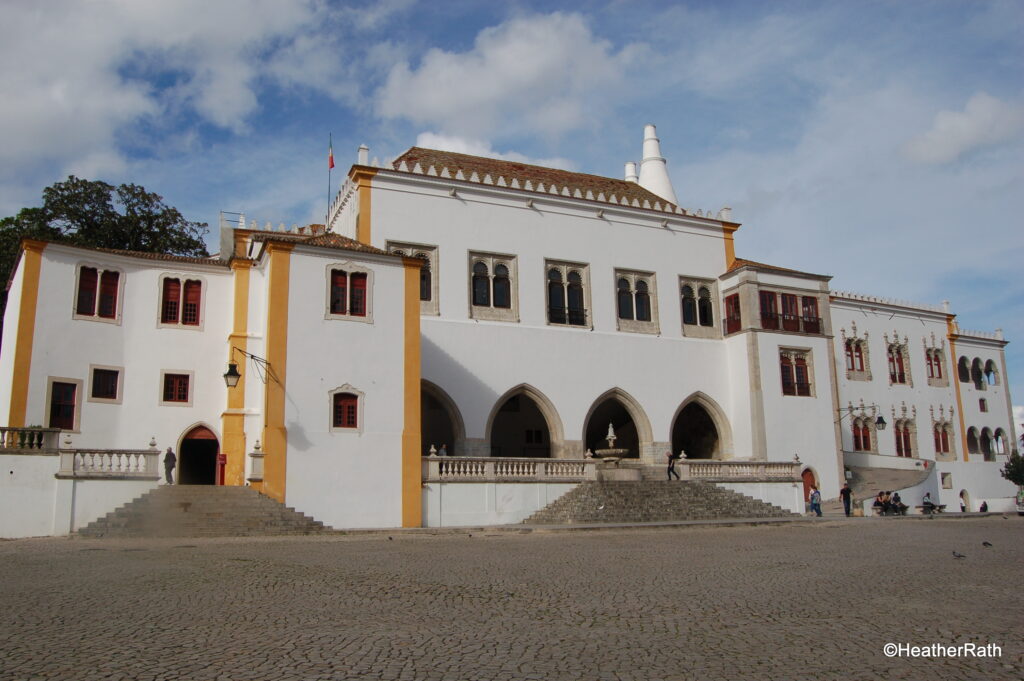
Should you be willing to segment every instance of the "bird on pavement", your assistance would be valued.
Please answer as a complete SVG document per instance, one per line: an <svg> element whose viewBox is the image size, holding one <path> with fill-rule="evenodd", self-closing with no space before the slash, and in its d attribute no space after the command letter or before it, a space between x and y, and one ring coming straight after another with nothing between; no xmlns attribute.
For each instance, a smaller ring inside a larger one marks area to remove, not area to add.
<svg viewBox="0 0 1024 681"><path fill-rule="evenodd" d="M965 554L958 553L955 549L952 553L955 559L962 559L966 557Z"/></svg>
<svg viewBox="0 0 1024 681"><path fill-rule="evenodd" d="M983 541L982 544L983 546L988 547L992 547L993 545L993 544L987 541Z"/></svg>

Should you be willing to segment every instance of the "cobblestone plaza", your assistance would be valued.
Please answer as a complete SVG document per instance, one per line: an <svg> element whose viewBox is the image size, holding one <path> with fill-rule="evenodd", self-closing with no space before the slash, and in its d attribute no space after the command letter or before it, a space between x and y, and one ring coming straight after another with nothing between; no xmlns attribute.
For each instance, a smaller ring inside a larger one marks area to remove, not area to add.
<svg viewBox="0 0 1024 681"><path fill-rule="evenodd" d="M345 679L816 679L1019 679L1024 677L1023 518L994 516L959 520L872 519L732 527L711 526L531 533L491 530L430 534L425 532L280 539L89 540L45 539L0 542L0 679L278 680ZM915 645L996 644L1000 657L887 658L882 647L889 642Z"/></svg>

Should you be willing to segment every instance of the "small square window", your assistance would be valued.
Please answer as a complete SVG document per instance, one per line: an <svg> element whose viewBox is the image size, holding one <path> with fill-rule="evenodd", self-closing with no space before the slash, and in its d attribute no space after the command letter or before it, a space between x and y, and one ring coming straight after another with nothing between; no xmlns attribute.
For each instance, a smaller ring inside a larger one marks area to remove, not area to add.
<svg viewBox="0 0 1024 681"><path fill-rule="evenodd" d="M193 371L163 371L161 375L161 384L160 405L165 406L192 406L193 400Z"/></svg>
<svg viewBox="0 0 1024 681"><path fill-rule="evenodd" d="M979 398L979 408L981 412L988 412L987 398Z"/></svg>
<svg viewBox="0 0 1024 681"><path fill-rule="evenodd" d="M121 403L122 368L114 367L91 365L90 370L89 402Z"/></svg>

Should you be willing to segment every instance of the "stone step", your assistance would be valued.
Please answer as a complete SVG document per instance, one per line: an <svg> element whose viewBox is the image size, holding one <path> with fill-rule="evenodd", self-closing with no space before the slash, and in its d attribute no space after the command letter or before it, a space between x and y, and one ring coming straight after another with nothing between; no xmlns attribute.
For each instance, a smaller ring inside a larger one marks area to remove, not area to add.
<svg viewBox="0 0 1024 681"><path fill-rule="evenodd" d="M106 515L78 531L81 536L167 537L176 536L244 536L318 533L327 529L323 524L250 488L215 486L161 486Z"/></svg>
<svg viewBox="0 0 1024 681"><path fill-rule="evenodd" d="M641 522L749 517L789 517L794 515L782 509L708 483L668 481L642 480L614 482L584 482L523 522L530 524L624 522Z"/></svg>

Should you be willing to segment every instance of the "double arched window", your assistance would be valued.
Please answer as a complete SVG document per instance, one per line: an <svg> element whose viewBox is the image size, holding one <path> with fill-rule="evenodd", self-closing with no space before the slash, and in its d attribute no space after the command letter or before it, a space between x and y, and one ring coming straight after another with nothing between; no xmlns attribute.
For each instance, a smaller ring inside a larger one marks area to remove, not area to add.
<svg viewBox="0 0 1024 681"><path fill-rule="evenodd" d="M388 241L387 246L388 252L399 256L416 258L421 261L419 294L421 314L439 315L437 271L437 247L428 245Z"/></svg>
<svg viewBox="0 0 1024 681"><path fill-rule="evenodd" d="M616 271L616 290L617 314L620 329L634 331L643 330L634 323L642 323L647 324L653 321L653 274L624 271Z"/></svg>
<svg viewBox="0 0 1024 681"><path fill-rule="evenodd" d="M864 372L866 369L865 356L865 341L858 339L846 339L845 344L846 368L848 372Z"/></svg>
<svg viewBox="0 0 1024 681"><path fill-rule="evenodd" d="M583 326L587 325L586 293L585 286L585 267L567 264L548 263L547 272L548 306L548 321L552 324Z"/></svg>
<svg viewBox="0 0 1024 681"><path fill-rule="evenodd" d="M471 316L476 319L503 321L518 321L516 282L516 260L514 256L480 253L471 253L470 258L470 282Z"/></svg>
<svg viewBox="0 0 1024 681"><path fill-rule="evenodd" d="M161 297L160 324L166 325L199 326L202 306L202 282L198 280L187 279L182 282L180 278L165 277L162 280Z"/></svg>
<svg viewBox="0 0 1024 681"><path fill-rule="evenodd" d="M872 442L872 432L874 420L869 417L856 417L852 423L852 427L854 451L873 451Z"/></svg>
<svg viewBox="0 0 1024 681"><path fill-rule="evenodd" d="M119 271L87 266L83 266L78 269L78 282L76 295L75 316L79 318L89 318L106 321L116 320L118 316L118 303L121 279Z"/></svg>
<svg viewBox="0 0 1024 681"><path fill-rule="evenodd" d="M907 419L901 419L896 421L894 428L894 433L897 456L904 457L914 457L914 452L912 442L912 438L913 422Z"/></svg>
<svg viewBox="0 0 1024 681"><path fill-rule="evenodd" d="M952 426L947 421L934 422L933 429L934 446L936 454L951 454Z"/></svg>
<svg viewBox="0 0 1024 681"><path fill-rule="evenodd" d="M892 343L888 345L887 354L889 369L890 384L907 384L909 381L909 366L905 344L897 343Z"/></svg>
<svg viewBox="0 0 1024 681"><path fill-rule="evenodd" d="M683 324L710 327L714 326L714 316L710 287L703 285L698 285L687 282L682 284L680 289L681 295Z"/></svg>

